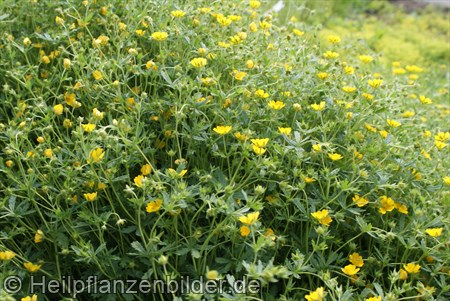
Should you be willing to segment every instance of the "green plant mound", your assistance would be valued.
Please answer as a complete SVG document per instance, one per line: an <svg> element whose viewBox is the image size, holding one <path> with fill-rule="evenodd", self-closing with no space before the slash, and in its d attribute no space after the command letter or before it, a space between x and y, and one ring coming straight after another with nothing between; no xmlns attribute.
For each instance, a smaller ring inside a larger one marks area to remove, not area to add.
<svg viewBox="0 0 450 301"><path fill-rule="evenodd" d="M77 300L406 300L446 300L449 296L449 262L450 148L448 86L433 77L432 67L402 64L402 56L389 68L380 63L382 56L371 51L362 40L332 35L318 38L318 29L293 18L283 26L256 1L82 1L5 1L0 6L5 13L0 18L0 233L0 298L7 300L68 300L73 294L60 291L52 294L31 290L31 277L45 277L49 280L85 279L94 275L99 280L179 280L184 277L230 283L237 279L256 280L261 288L255 291L168 293L159 288L153 294L78 292ZM6 287L4 280L13 275L23 280L22 290L14 292ZM441 83L439 90L428 87Z"/></svg>

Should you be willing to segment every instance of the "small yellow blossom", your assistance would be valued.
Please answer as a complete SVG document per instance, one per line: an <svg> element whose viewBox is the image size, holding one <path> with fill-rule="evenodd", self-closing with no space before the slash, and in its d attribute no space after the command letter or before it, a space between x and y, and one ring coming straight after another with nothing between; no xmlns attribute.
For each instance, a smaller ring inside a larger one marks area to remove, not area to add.
<svg viewBox="0 0 450 301"><path fill-rule="evenodd" d="M94 193L87 193L83 194L84 198L88 201L94 201L97 197L97 192L92 192Z"/></svg>
<svg viewBox="0 0 450 301"><path fill-rule="evenodd" d="M278 130L281 134L290 135L292 129L289 127L278 127Z"/></svg>
<svg viewBox="0 0 450 301"><path fill-rule="evenodd" d="M329 153L328 156L332 161L337 161L342 159L344 157L340 154L336 153Z"/></svg>
<svg viewBox="0 0 450 301"><path fill-rule="evenodd" d="M395 203L394 200L386 196L382 196L380 201L381 205L380 209L379 207L379 212L384 215L385 214L388 212L392 211L395 207Z"/></svg>
<svg viewBox="0 0 450 301"><path fill-rule="evenodd" d="M201 68L207 65L207 60L204 58L198 57L200 58L195 58L190 61L190 64L195 68Z"/></svg>
<svg viewBox="0 0 450 301"><path fill-rule="evenodd" d="M94 124L81 124L82 127L85 132L89 133L93 131L96 127L96 125Z"/></svg>
<svg viewBox="0 0 450 301"><path fill-rule="evenodd" d="M266 147L269 141L269 138L263 138L259 139L251 139L251 142L256 146L262 148Z"/></svg>
<svg viewBox="0 0 450 301"><path fill-rule="evenodd" d="M105 154L102 148L97 148L90 151L89 156L88 163L94 162L96 163L100 162L103 158Z"/></svg>
<svg viewBox="0 0 450 301"><path fill-rule="evenodd" d="M360 55L359 58L361 62L365 63L369 63L373 61L373 57L368 55Z"/></svg>
<svg viewBox="0 0 450 301"><path fill-rule="evenodd" d="M355 265L351 264L349 265L348 265L343 268L341 268L342 272L346 274L347 275L352 276L357 274L360 269L361 268L357 268Z"/></svg>
<svg viewBox="0 0 450 301"><path fill-rule="evenodd" d="M434 139L437 141L445 142L450 139L450 132L438 132L438 134L434 136Z"/></svg>
<svg viewBox="0 0 450 301"><path fill-rule="evenodd" d="M94 70L92 74L95 80L99 81L103 79L103 73L102 75L101 71L97 70Z"/></svg>
<svg viewBox="0 0 450 301"><path fill-rule="evenodd" d="M255 146L257 145L252 145L252 148L254 152L258 155L263 155L266 151L266 149L261 147Z"/></svg>
<svg viewBox="0 0 450 301"><path fill-rule="evenodd" d="M297 36L302 36L306 33L298 29L293 29L293 34Z"/></svg>
<svg viewBox="0 0 450 301"><path fill-rule="evenodd" d="M139 175L135 177L134 180L133 180L136 186L141 188L143 185L146 178L142 175Z"/></svg>
<svg viewBox="0 0 450 301"><path fill-rule="evenodd" d="M241 133L239 132L235 133L234 135L237 139L241 141L245 141L249 139L249 136Z"/></svg>
<svg viewBox="0 0 450 301"><path fill-rule="evenodd" d="M323 101L322 101L318 104L315 103L310 105L313 110L317 111L321 111L325 109L326 103Z"/></svg>
<svg viewBox="0 0 450 301"><path fill-rule="evenodd" d="M371 87L376 88L380 87L383 83L383 80L379 79L370 79L369 78L368 83Z"/></svg>
<svg viewBox="0 0 450 301"><path fill-rule="evenodd" d="M362 207L368 204L369 202L367 198L361 197L359 195L355 195L352 199L352 200L358 207Z"/></svg>
<svg viewBox="0 0 450 301"><path fill-rule="evenodd" d="M243 79L247 74L247 73L242 71L234 70L232 73L232 75L236 80L240 81L244 80Z"/></svg>
<svg viewBox="0 0 450 301"><path fill-rule="evenodd" d="M186 15L186 13L184 11L180 10L175 10L171 12L171 15L176 18L180 18Z"/></svg>
<svg viewBox="0 0 450 301"><path fill-rule="evenodd" d="M140 172L141 170L141 174L145 176L145 175L149 175L151 173L152 169L150 164L146 164L142 166Z"/></svg>
<svg viewBox="0 0 450 301"><path fill-rule="evenodd" d="M447 146L447 144L441 141L435 140L434 143L436 147L440 150L441 150Z"/></svg>
<svg viewBox="0 0 450 301"><path fill-rule="evenodd" d="M321 152L322 150L322 145L319 143L312 145L313 150L316 152Z"/></svg>
<svg viewBox="0 0 450 301"><path fill-rule="evenodd" d="M318 78L323 80L327 78L329 76L328 73L324 72L321 72L317 74Z"/></svg>
<svg viewBox="0 0 450 301"><path fill-rule="evenodd" d="M424 96L425 95L420 95L419 97L419 101L423 104L431 104L432 102L433 101L429 98Z"/></svg>
<svg viewBox="0 0 450 301"><path fill-rule="evenodd" d="M345 86L341 88L343 89L342 90L347 93L352 93L356 91L358 89L355 87L349 86Z"/></svg>
<svg viewBox="0 0 450 301"><path fill-rule="evenodd" d="M160 199L156 199L156 200L149 202L146 207L146 211L147 213L151 213L159 211L162 205L163 201Z"/></svg>
<svg viewBox="0 0 450 301"><path fill-rule="evenodd" d="M314 291L307 295L305 295L305 299L308 301L322 301L325 295L324 293L324 289L323 287L319 287Z"/></svg>
<svg viewBox="0 0 450 301"><path fill-rule="evenodd" d="M406 280L408 278L408 274L404 269L400 269L399 272L399 279L402 280Z"/></svg>
<svg viewBox="0 0 450 301"><path fill-rule="evenodd" d="M402 117L407 118L413 117L415 114L414 112L408 110L406 111L402 114Z"/></svg>
<svg viewBox="0 0 450 301"><path fill-rule="evenodd" d="M328 59L331 59L339 57L339 53L331 51L328 51L324 53L323 56Z"/></svg>
<svg viewBox="0 0 450 301"><path fill-rule="evenodd" d="M41 230L37 230L34 237L34 242L37 243L41 243L43 241L44 235L43 231Z"/></svg>
<svg viewBox="0 0 450 301"><path fill-rule="evenodd" d="M327 226L332 222L332 218L327 214L329 213L327 209L323 209L323 210L311 213L312 216L321 224Z"/></svg>
<svg viewBox="0 0 450 301"><path fill-rule="evenodd" d="M386 120L386 121L389 126L392 127L396 128L397 127L401 126L401 123L395 120L389 119Z"/></svg>
<svg viewBox="0 0 450 301"><path fill-rule="evenodd" d="M281 101L277 101L271 100L268 104L269 107L274 110L280 110L285 107L285 103Z"/></svg>
<svg viewBox="0 0 450 301"><path fill-rule="evenodd" d="M351 75L354 74L354 68L350 66L345 66L344 69L344 73Z"/></svg>
<svg viewBox="0 0 450 301"><path fill-rule="evenodd" d="M253 69L255 66L255 64L253 60L247 60L246 63L246 67L249 69Z"/></svg>
<svg viewBox="0 0 450 301"><path fill-rule="evenodd" d="M397 209L400 213L404 214L408 214L408 209L406 205L400 203L394 202L395 209Z"/></svg>
<svg viewBox="0 0 450 301"><path fill-rule="evenodd" d="M244 224L247 225L252 225L257 222L260 214L261 213L257 211L248 214L244 216L239 217L239 221Z"/></svg>
<svg viewBox="0 0 450 301"><path fill-rule="evenodd" d="M332 44L338 44L341 40L339 36L335 35L329 35L327 38L328 42L330 42Z"/></svg>
<svg viewBox="0 0 450 301"><path fill-rule="evenodd" d="M168 33L166 32L155 32L151 34L152 39L156 41L165 41L168 37Z"/></svg>
<svg viewBox="0 0 450 301"><path fill-rule="evenodd" d="M53 109L54 113L57 115L61 115L63 113L64 107L62 104L58 104L54 106Z"/></svg>
<svg viewBox="0 0 450 301"><path fill-rule="evenodd" d="M443 228L442 227L440 228L430 228L425 230L426 233L432 237L439 237L442 233Z"/></svg>
<svg viewBox="0 0 450 301"><path fill-rule="evenodd" d="M34 264L30 262L25 262L24 265L25 269L30 272L33 273L34 273L40 270L40 269L42 265Z"/></svg>
<svg viewBox="0 0 450 301"><path fill-rule="evenodd" d="M221 135L224 135L230 132L232 128L232 126L218 126L214 128L213 127L213 131Z"/></svg>
<svg viewBox="0 0 450 301"><path fill-rule="evenodd" d="M349 260L351 263L357 267L362 267L364 264L363 258L357 253L355 252L350 255L349 256Z"/></svg>
<svg viewBox="0 0 450 301"><path fill-rule="evenodd" d="M380 296L373 296L375 297L366 298L365 301L382 301L382 297Z"/></svg>
<svg viewBox="0 0 450 301"><path fill-rule="evenodd" d="M259 90L256 90L254 94L259 98L260 98L264 99L269 97L270 95L268 93L261 89L257 89Z"/></svg>
<svg viewBox="0 0 450 301"><path fill-rule="evenodd" d="M309 177L304 177L304 179L305 183L309 184L315 182L316 180L315 178Z"/></svg>
<svg viewBox="0 0 450 301"><path fill-rule="evenodd" d="M417 264L413 263L409 263L405 265L403 265L403 269L410 274L412 274L419 273L421 266Z"/></svg>
<svg viewBox="0 0 450 301"><path fill-rule="evenodd" d="M4 251L1 251L0 254L0 260L3 261L7 261L12 259L17 255L13 252L8 250Z"/></svg>
<svg viewBox="0 0 450 301"><path fill-rule="evenodd" d="M450 176L445 176L443 179L443 181L445 184L450 186Z"/></svg>
<svg viewBox="0 0 450 301"><path fill-rule="evenodd" d="M240 227L240 235L243 237L247 237L250 233L251 232L250 228L244 225Z"/></svg>

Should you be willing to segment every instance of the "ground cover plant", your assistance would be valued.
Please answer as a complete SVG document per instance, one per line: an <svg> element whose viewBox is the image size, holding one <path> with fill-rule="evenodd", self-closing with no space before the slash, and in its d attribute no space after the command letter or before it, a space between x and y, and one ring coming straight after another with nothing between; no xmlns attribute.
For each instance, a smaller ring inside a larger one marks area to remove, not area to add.
<svg viewBox="0 0 450 301"><path fill-rule="evenodd" d="M281 22L258 1L5 1L1 3L0 23L0 296L1 300L443 300L449 300L450 142L448 79L442 77L448 67L440 56L427 55L419 64L402 55L393 61L393 53L383 56L363 37L339 30L333 30L293 16ZM134 293L30 293L31 276L60 280L69 275L75 280L95 276L100 280L128 279L167 280L189 276L198 279L233 282L238 279L258 280L262 288L256 292L166 293L158 289L154 294ZM12 292L5 281L15 275L23 282L20 290Z"/></svg>

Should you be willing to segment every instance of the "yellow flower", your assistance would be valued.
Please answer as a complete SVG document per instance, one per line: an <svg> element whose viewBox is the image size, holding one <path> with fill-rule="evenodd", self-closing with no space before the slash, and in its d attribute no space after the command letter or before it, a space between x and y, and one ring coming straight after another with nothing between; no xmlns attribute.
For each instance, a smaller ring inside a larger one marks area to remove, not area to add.
<svg viewBox="0 0 450 301"><path fill-rule="evenodd" d="M332 219L329 215L328 217L328 211L327 209L323 209L323 210L311 213L312 216L321 224L327 226L332 222Z"/></svg>
<svg viewBox="0 0 450 301"><path fill-rule="evenodd" d="M252 32L257 32L258 30L258 29L257 25L253 22L249 25L249 30Z"/></svg>
<svg viewBox="0 0 450 301"><path fill-rule="evenodd" d="M247 73L242 71L234 70L232 73L232 75L236 80L240 81L244 80L243 79L247 74Z"/></svg>
<svg viewBox="0 0 450 301"><path fill-rule="evenodd" d="M45 55L41 57L40 62L45 64L49 64L50 62L50 58L47 56Z"/></svg>
<svg viewBox="0 0 450 301"><path fill-rule="evenodd" d="M389 126L392 127L396 128L397 127L401 126L401 123L395 120L387 119L386 121Z"/></svg>
<svg viewBox="0 0 450 301"><path fill-rule="evenodd" d="M316 152L321 152L322 150L322 145L318 143L313 145L312 146L313 150Z"/></svg>
<svg viewBox="0 0 450 301"><path fill-rule="evenodd" d="M292 129L289 127L278 127L278 130L281 134L290 135Z"/></svg>
<svg viewBox="0 0 450 301"><path fill-rule="evenodd" d="M341 268L342 272L346 274L347 275L351 276L356 275L360 268L357 268L355 265L351 264L349 265L348 265L343 268Z"/></svg>
<svg viewBox="0 0 450 301"><path fill-rule="evenodd" d="M344 73L349 74L349 75L354 74L354 68L350 66L345 66L344 69Z"/></svg>
<svg viewBox="0 0 450 301"><path fill-rule="evenodd" d="M311 104L311 108L316 111L321 111L325 109L326 103L323 101L322 101L318 104Z"/></svg>
<svg viewBox="0 0 450 301"><path fill-rule="evenodd" d="M439 237L442 233L443 228L442 227L440 228L430 228L425 230L426 233L432 237Z"/></svg>
<svg viewBox="0 0 450 301"><path fill-rule="evenodd" d="M385 214L388 212L392 211L395 207L395 201L390 198L386 196L382 196L380 201L381 205L380 209L379 207L379 211L381 214Z"/></svg>
<svg viewBox="0 0 450 301"><path fill-rule="evenodd" d="M94 108L93 111L93 117L98 120L102 120L104 116L104 112L99 111L97 108Z"/></svg>
<svg viewBox="0 0 450 301"><path fill-rule="evenodd" d="M355 252L350 255L349 256L349 260L351 263L357 267L362 267L364 264L363 258L357 253Z"/></svg>
<svg viewBox="0 0 450 301"><path fill-rule="evenodd" d="M281 101L277 101L271 100L268 104L271 109L275 110L279 110L285 107L285 103Z"/></svg>
<svg viewBox="0 0 450 301"><path fill-rule="evenodd" d="M37 243L41 243L43 241L44 235L43 231L41 230L37 230L34 237L34 242Z"/></svg>
<svg viewBox="0 0 450 301"><path fill-rule="evenodd" d="M160 199L156 199L156 200L149 202L147 206L146 207L146 212L149 213L155 212L159 211L162 205L163 201Z"/></svg>
<svg viewBox="0 0 450 301"><path fill-rule="evenodd" d="M30 297L31 296L29 296L22 298L21 297L21 301L37 301L38 299L38 297L35 293L34 295Z"/></svg>
<svg viewBox="0 0 450 301"><path fill-rule="evenodd" d="M251 8L256 9L260 7L261 3L260 1L252 0L251 0L249 4Z"/></svg>
<svg viewBox="0 0 450 301"><path fill-rule="evenodd" d="M333 161L337 161L342 159L343 157L343 156L337 153L331 153L327 155L329 156L328 157Z"/></svg>
<svg viewBox="0 0 450 301"><path fill-rule="evenodd" d="M217 22L223 26L229 26L232 22L233 21L229 18L228 18L222 14L217 14L216 18Z"/></svg>
<svg viewBox="0 0 450 301"><path fill-rule="evenodd" d="M421 266L417 264L413 263L409 263L405 265L403 265L404 270L410 274L412 274L419 273Z"/></svg>
<svg viewBox="0 0 450 301"><path fill-rule="evenodd" d="M77 101L76 100L76 94L72 93L67 93L67 91L64 95L64 99L67 105L72 106L70 107L77 108L81 106L81 104Z"/></svg>
<svg viewBox="0 0 450 301"><path fill-rule="evenodd" d="M374 297L366 298L365 301L382 301L382 297L380 296L376 296Z"/></svg>
<svg viewBox="0 0 450 301"><path fill-rule="evenodd" d="M152 169L150 164L146 164L142 166L141 169L141 174L145 176L145 175L149 175L151 173Z"/></svg>
<svg viewBox="0 0 450 301"><path fill-rule="evenodd" d="M431 99L424 96L425 95L420 95L419 97L419 101L424 104L431 104L432 102L432 100Z"/></svg>
<svg viewBox="0 0 450 301"><path fill-rule="evenodd" d="M174 177L180 177L180 178L184 176L187 172L187 169L181 170L178 174L177 171L171 168L169 168L167 169L169 174Z"/></svg>
<svg viewBox="0 0 450 301"><path fill-rule="evenodd" d="M383 82L383 80L379 79L369 79L368 82L369 85L374 88L377 88L381 86Z"/></svg>
<svg viewBox="0 0 450 301"><path fill-rule="evenodd" d="M339 54L336 52L330 51L328 51L323 54L323 55L325 58L330 59L339 57Z"/></svg>
<svg viewBox="0 0 450 301"><path fill-rule="evenodd" d="M139 175L135 177L133 181L134 181L134 182L137 187L142 187L143 185L143 181L147 178L142 175Z"/></svg>
<svg viewBox="0 0 450 301"><path fill-rule="evenodd" d="M51 158L53 156L53 152L52 149L46 149L44 152L44 156L47 158Z"/></svg>
<svg viewBox="0 0 450 301"><path fill-rule="evenodd" d="M327 38L328 42L330 42L332 44L338 44L341 40L339 36L335 35L329 35Z"/></svg>
<svg viewBox="0 0 450 301"><path fill-rule="evenodd" d="M208 7L200 7L202 8L198 8L198 11L203 14L205 14L211 12L212 8Z"/></svg>
<svg viewBox="0 0 450 301"><path fill-rule="evenodd" d="M434 136L434 139L438 141L444 142L448 140L449 138L450 140L450 132L438 132L438 134Z"/></svg>
<svg viewBox="0 0 450 301"><path fill-rule="evenodd" d="M10 260L16 256L17 255L13 252L8 250L4 251L1 251L0 254L0 260L5 261L6 261Z"/></svg>
<svg viewBox="0 0 450 301"><path fill-rule="evenodd" d="M206 278L209 280L214 280L218 279L220 275L218 271L214 270L211 270L206 273Z"/></svg>
<svg viewBox="0 0 450 301"><path fill-rule="evenodd" d="M374 97L374 95L367 93L363 93L362 95L365 99L370 100L372 100Z"/></svg>
<svg viewBox="0 0 450 301"><path fill-rule="evenodd" d="M168 37L168 33L166 32L155 32L151 34L152 39L156 41L165 41Z"/></svg>
<svg viewBox="0 0 450 301"><path fill-rule="evenodd" d="M256 146L262 148L266 147L269 141L269 138L263 138L259 139L251 139L251 142Z"/></svg>
<svg viewBox="0 0 450 301"><path fill-rule="evenodd" d="M358 196L360 195L355 195L352 199L352 200L358 207L362 207L368 204L369 202L366 198L362 197Z"/></svg>
<svg viewBox="0 0 450 301"><path fill-rule="evenodd" d="M232 126L218 126L214 128L213 127L213 131L221 135L224 135L230 132L232 128Z"/></svg>
<svg viewBox="0 0 450 301"><path fill-rule="evenodd" d="M426 151L422 149L421 152L422 155L426 158L430 160L431 160L431 158L430 154ZM447 185L450 185L450 177L449 180L449 184ZM445 183L445 179L444 177L444 181Z"/></svg>
<svg viewBox="0 0 450 301"><path fill-rule="evenodd" d="M95 162L97 163L101 161L103 158L105 154L102 148L97 148L90 151L89 156L88 163Z"/></svg>
<svg viewBox="0 0 450 301"><path fill-rule="evenodd" d="M361 62L365 63L369 63L373 61L373 57L368 55L360 55L359 58Z"/></svg>
<svg viewBox="0 0 450 301"><path fill-rule="evenodd" d="M414 116L416 114L413 112L408 110L406 111L401 115L405 118L409 118Z"/></svg>
<svg viewBox="0 0 450 301"><path fill-rule="evenodd" d="M371 132L376 132L377 130L376 128L369 124L365 123L365 125L364 125L367 130Z"/></svg>
<svg viewBox="0 0 450 301"><path fill-rule="evenodd" d="M343 86L345 87L342 87L342 89L344 92L351 93L356 91L357 90L356 87L347 86Z"/></svg>
<svg viewBox="0 0 450 301"><path fill-rule="evenodd" d="M394 68L392 71L393 75L402 75L406 73L406 70L403 68Z"/></svg>
<svg viewBox="0 0 450 301"><path fill-rule="evenodd" d="M81 124L82 127L85 132L89 133L93 131L96 127L96 125L94 124Z"/></svg>
<svg viewBox="0 0 450 301"><path fill-rule="evenodd" d="M145 64L147 70L149 69L153 71L157 71L158 70L158 66L151 60L150 60L146 62L146 66Z"/></svg>
<svg viewBox="0 0 450 301"><path fill-rule="evenodd" d="M240 235L243 237L247 237L250 233L251 232L250 228L244 225L240 227Z"/></svg>
<svg viewBox="0 0 450 301"><path fill-rule="evenodd" d="M246 67L249 69L253 69L255 66L255 64L253 60L247 60L246 63Z"/></svg>
<svg viewBox="0 0 450 301"><path fill-rule="evenodd" d="M404 269L400 269L399 272L399 279L402 280L406 280L408 278L408 274Z"/></svg>
<svg viewBox="0 0 450 301"><path fill-rule="evenodd" d="M64 23L64 19L60 17L56 16L55 19L55 23L58 25L63 25Z"/></svg>
<svg viewBox="0 0 450 301"><path fill-rule="evenodd" d="M327 78L328 77L328 73L324 72L321 72L317 74L318 78L323 80Z"/></svg>
<svg viewBox="0 0 450 301"><path fill-rule="evenodd" d="M205 66L206 66L207 62L208 61L204 58L198 57L200 58L195 58L190 61L190 64L195 68L201 68Z"/></svg>
<svg viewBox="0 0 450 301"><path fill-rule="evenodd" d="M405 67L408 72L415 73L420 73L424 70L423 69L415 65L408 65Z"/></svg>
<svg viewBox="0 0 450 301"><path fill-rule="evenodd" d="M92 74L95 80L99 81L103 79L103 74L98 70L94 70Z"/></svg>
<svg viewBox="0 0 450 301"><path fill-rule="evenodd" d="M69 70L71 67L71 60L66 58L64 58L63 61L63 65L64 69Z"/></svg>
<svg viewBox="0 0 450 301"><path fill-rule="evenodd" d="M94 201L97 197L97 192L93 192L95 193L87 193L83 194L84 198L88 201Z"/></svg>
<svg viewBox="0 0 450 301"><path fill-rule="evenodd" d="M136 30L135 31L135 32L137 35L142 37L145 33L145 30L138 29Z"/></svg>
<svg viewBox="0 0 450 301"><path fill-rule="evenodd" d="M239 132L235 133L234 135L237 139L241 141L245 141L249 139L249 136L241 133Z"/></svg>
<svg viewBox="0 0 450 301"><path fill-rule="evenodd" d="M39 271L39 269L40 269L42 265L34 264L30 262L25 262L24 265L25 269L30 272L33 273Z"/></svg>
<svg viewBox="0 0 450 301"><path fill-rule="evenodd" d="M408 214L408 209L406 205L400 203L394 202L395 209L396 208L400 213L404 214Z"/></svg>
<svg viewBox="0 0 450 301"><path fill-rule="evenodd" d="M322 287L320 287L315 290L316 291L309 293L311 294L305 295L305 299L308 301L322 301L324 297L324 288Z"/></svg>
<svg viewBox="0 0 450 301"><path fill-rule="evenodd" d="M450 176L446 176L443 178L443 182L448 185L450 186Z"/></svg>
<svg viewBox="0 0 450 301"><path fill-rule="evenodd" d="M259 90L256 90L254 94L258 97L264 99L269 97L269 94L263 90L261 89L257 89Z"/></svg>
<svg viewBox="0 0 450 301"><path fill-rule="evenodd" d="M435 140L434 144L435 144L436 147L440 150L441 150L447 146L447 144L441 141Z"/></svg>
<svg viewBox="0 0 450 301"><path fill-rule="evenodd" d="M176 18L180 18L184 16L185 16L186 13L181 10L175 10L171 12L171 15Z"/></svg>
<svg viewBox="0 0 450 301"><path fill-rule="evenodd" d="M304 179L305 183L309 184L315 182L316 180L316 179L309 177L304 177Z"/></svg>
<svg viewBox="0 0 450 301"><path fill-rule="evenodd" d="M271 28L272 24L268 22L263 20L262 22L261 20L259 24L260 26L263 30Z"/></svg>
<svg viewBox="0 0 450 301"><path fill-rule="evenodd" d="M247 225L252 225L257 222L260 214L261 213L257 211L248 214L244 216L239 217L239 221L244 224Z"/></svg>
<svg viewBox="0 0 450 301"><path fill-rule="evenodd" d="M303 36L305 32L302 31L298 29L293 29L293 34L297 36Z"/></svg>
<svg viewBox="0 0 450 301"><path fill-rule="evenodd" d="M63 113L64 107L62 104L58 104L54 106L53 109L54 113L57 115L61 115Z"/></svg>
<svg viewBox="0 0 450 301"><path fill-rule="evenodd" d="M264 148L259 147L255 145L252 145L253 151L258 155L263 155L266 151L266 149Z"/></svg>

